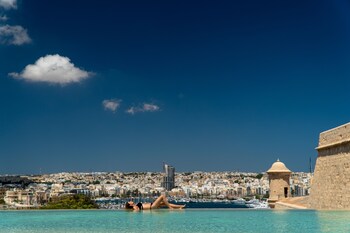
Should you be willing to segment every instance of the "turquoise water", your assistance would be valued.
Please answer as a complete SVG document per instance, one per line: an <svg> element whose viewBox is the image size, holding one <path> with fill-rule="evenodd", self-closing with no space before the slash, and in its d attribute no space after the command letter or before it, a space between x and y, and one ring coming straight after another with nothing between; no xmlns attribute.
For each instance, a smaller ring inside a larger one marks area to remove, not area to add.
<svg viewBox="0 0 350 233"><path fill-rule="evenodd" d="M0 233L30 233L34 232L57 233L81 233L140 232L173 232L255 232L306 232L310 233L315 232L350 232L350 212L344 211L303 211L295 210L283 211L259 210L209 209L194 210L157 210L138 212L120 210L118 211L99 210L91 211L0 211Z"/></svg>

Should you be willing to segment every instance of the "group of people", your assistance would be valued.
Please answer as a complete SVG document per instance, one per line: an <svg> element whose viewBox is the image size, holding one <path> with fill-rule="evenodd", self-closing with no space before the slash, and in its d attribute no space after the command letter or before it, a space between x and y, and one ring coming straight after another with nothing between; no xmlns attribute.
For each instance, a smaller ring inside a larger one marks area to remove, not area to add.
<svg viewBox="0 0 350 233"><path fill-rule="evenodd" d="M146 210L157 209L161 207L167 207L170 209L181 209L185 208L185 205L178 205L169 203L165 195L160 195L155 201L151 203L142 203L140 202L136 204L134 202L130 201L125 204L125 209L134 210Z"/></svg>

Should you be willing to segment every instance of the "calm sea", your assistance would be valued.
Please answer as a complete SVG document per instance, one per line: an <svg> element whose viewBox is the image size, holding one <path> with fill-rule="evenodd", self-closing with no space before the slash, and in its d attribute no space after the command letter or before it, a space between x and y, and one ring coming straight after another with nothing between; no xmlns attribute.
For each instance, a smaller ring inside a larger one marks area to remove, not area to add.
<svg viewBox="0 0 350 233"><path fill-rule="evenodd" d="M150 232L154 233L159 232L220 232L289 232L306 232L310 233L315 232L350 232L350 212L342 211L304 211L294 210L284 211L239 209L199 209L173 210L162 209L158 210L138 212L120 210L114 211L104 210L82 211L0 211L0 233L30 233L34 232L57 233L82 233L139 232Z"/></svg>

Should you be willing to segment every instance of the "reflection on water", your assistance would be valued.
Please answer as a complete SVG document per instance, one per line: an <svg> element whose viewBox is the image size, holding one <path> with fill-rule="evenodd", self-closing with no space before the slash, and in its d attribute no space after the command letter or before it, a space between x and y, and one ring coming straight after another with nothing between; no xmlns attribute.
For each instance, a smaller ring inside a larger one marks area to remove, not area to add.
<svg viewBox="0 0 350 233"><path fill-rule="evenodd" d="M316 211L320 229L320 232L344 232L349 233L350 231L350 212L348 211Z"/></svg>
<svg viewBox="0 0 350 233"><path fill-rule="evenodd" d="M279 215L287 215L288 214L290 210L274 210L274 214Z"/></svg>

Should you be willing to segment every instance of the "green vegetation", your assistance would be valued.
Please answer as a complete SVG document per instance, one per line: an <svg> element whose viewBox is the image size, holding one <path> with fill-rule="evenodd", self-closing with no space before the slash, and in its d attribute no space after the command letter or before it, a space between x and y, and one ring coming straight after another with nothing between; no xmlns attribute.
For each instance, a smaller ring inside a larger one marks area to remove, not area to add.
<svg viewBox="0 0 350 233"><path fill-rule="evenodd" d="M33 183L33 181L28 179L27 177L17 176L0 176L0 184L4 185L9 184L13 184L21 186L23 188L27 186L31 183Z"/></svg>
<svg viewBox="0 0 350 233"><path fill-rule="evenodd" d="M2 205L6 204L4 200L5 199L0 199L0 205Z"/></svg>
<svg viewBox="0 0 350 233"><path fill-rule="evenodd" d="M82 194L76 194L74 195L65 195L58 197L52 198L48 204L45 206L41 208L45 209L95 209L99 207L92 201L90 197L87 196Z"/></svg>
<svg viewBox="0 0 350 233"><path fill-rule="evenodd" d="M261 179L263 177L263 173L262 175L261 173L256 176L257 179Z"/></svg>

